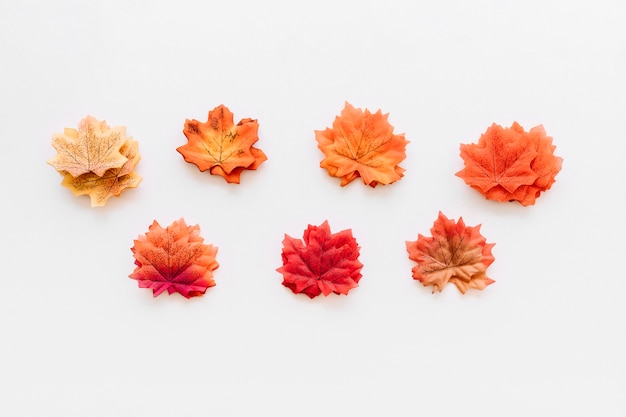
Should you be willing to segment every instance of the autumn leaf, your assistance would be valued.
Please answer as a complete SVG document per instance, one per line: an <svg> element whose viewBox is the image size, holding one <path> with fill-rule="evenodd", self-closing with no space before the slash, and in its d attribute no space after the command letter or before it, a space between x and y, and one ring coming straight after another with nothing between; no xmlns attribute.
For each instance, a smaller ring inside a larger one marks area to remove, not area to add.
<svg viewBox="0 0 626 417"><path fill-rule="evenodd" d="M210 174L223 176L230 183L239 183L241 173L245 170L254 170L268 158L260 149L251 146L258 141L258 121L249 118L243 119L234 126L233 115L227 107L221 105L209 112L206 124L196 120L186 120L183 132L188 139L188 143L177 148L177 150L187 162L195 164L202 171L209 170Z"/></svg>
<svg viewBox="0 0 626 417"><path fill-rule="evenodd" d="M125 189L137 187L143 178L134 172L135 165L139 162L138 143L125 135L125 127L119 126L111 128L103 121L99 121L91 116L88 116L79 123L78 130L66 128L64 134L58 134L53 137L52 145L57 149L57 155L48 162L64 177L62 185L71 190L75 196L87 194L91 199L91 207L103 206L110 196L120 196Z"/></svg>
<svg viewBox="0 0 626 417"><path fill-rule="evenodd" d="M430 230L433 237L427 237L419 234L416 242L407 241L406 246L410 259L418 263L412 270L414 279L419 281L425 286L433 285L432 292L441 291L448 282L454 283L463 294L470 288L481 290L495 281L486 276L486 269L494 260L491 250L495 244L486 243L486 239L480 234L480 225L473 227L466 227L461 217L456 224L453 219L449 219L439 211L439 216Z"/></svg>
<svg viewBox="0 0 626 417"><path fill-rule="evenodd" d="M362 276L360 272L363 265L359 261L359 247L350 229L345 230L332 234L328 223L326 220L322 225L318 226L309 225L303 234L304 241L285 235L283 242L282 259L284 265L276 270L283 274L283 284L296 294L303 293L312 298L322 294L326 296L332 293L347 295L350 289L357 287Z"/></svg>
<svg viewBox="0 0 626 417"><path fill-rule="evenodd" d="M135 166L141 158L138 152L138 142L129 137L126 142L119 151L128 159L121 168L115 168L107 170L102 177L91 172L75 177L68 173L65 174L62 185L71 190L75 196L84 195L89 195L92 207L104 205L110 196L120 196L123 191L128 188L136 188L143 178L133 171Z"/></svg>
<svg viewBox="0 0 626 417"><path fill-rule="evenodd" d="M128 276L138 281L139 288L152 288L154 298L166 290L170 294L177 292L187 298L203 295L208 288L214 286L213 272L219 265L215 259L218 248L211 245L202 244L204 240L200 235L200 229L198 225L189 227L182 218L164 229L155 220L145 235L140 235L131 249L135 258L136 269Z"/></svg>
<svg viewBox="0 0 626 417"><path fill-rule="evenodd" d="M318 147L326 156L319 165L327 170L330 176L342 178L341 185L344 186L360 176L364 183L374 187L378 184L389 184L401 179L405 170L397 165L406 158L405 148L408 142L403 134L393 135L394 128L387 122L388 114L384 114L379 110L373 114L368 110L363 111L346 102L345 107L339 116L335 118L332 129L328 128L322 131L315 131Z"/></svg>
<svg viewBox="0 0 626 417"><path fill-rule="evenodd" d="M519 201L523 206L533 205L542 192L548 190L555 181L555 177L561 169L563 159L554 155L555 146L552 145L552 138L547 136L543 126L537 126L527 132L515 121L510 128L504 128L494 123L480 138L477 144L460 144L461 156L465 163L465 168L456 174L473 188L481 192L487 199L499 201Z"/></svg>
<svg viewBox="0 0 626 417"><path fill-rule="evenodd" d="M85 173L92 172L98 176L103 176L107 170L121 167L128 160L120 151L127 139L125 135L125 127L121 126L110 128L105 121L99 121L92 116L88 116L79 123L78 130L66 128L63 134L54 134L51 145L58 151L57 155L48 161L58 172L71 174L74 178Z"/></svg>

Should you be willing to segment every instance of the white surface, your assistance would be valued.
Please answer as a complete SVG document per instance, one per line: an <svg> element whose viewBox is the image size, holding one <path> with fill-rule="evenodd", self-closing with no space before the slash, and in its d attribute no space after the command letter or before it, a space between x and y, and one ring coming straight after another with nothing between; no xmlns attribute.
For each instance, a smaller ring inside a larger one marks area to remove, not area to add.
<svg viewBox="0 0 626 417"><path fill-rule="evenodd" d="M0 5L0 134L2 202L0 324L0 414L10 416L58 415L69 416L346 416L369 415L410 416L626 416L625 275L620 263L624 256L624 117L626 113L626 4L622 0L586 2L552 1L377 1L84 2L70 1L4 2ZM475 141L492 122L509 126L515 119L527 128L543 123L565 162L555 185L531 207L489 202L453 174L462 168L458 145ZM126 132L140 142L142 184L98 210L60 186L61 177L45 162L55 154L49 142L54 133L75 125L88 114L128 128ZM345 102L390 113L389 121L409 139L402 181L373 190L356 181L344 189L322 169L313 131L330 125ZM204 238L219 247L216 286L196 300L164 295L156 298L126 277L134 268L130 245L156 219L164 226L181 217L201 227ZM496 245L489 273L497 282L483 291L462 295L451 285L435 296L412 279L404 242L428 233L439 210L470 225L482 223L482 233ZM349 296L309 299L283 288L279 273L282 234L300 236L308 223L319 224L327 218L334 232L350 227L362 247L363 279ZM208 111L223 102L240 118L251 117L260 120L260 146L270 158L255 172L244 172L239 187L198 171L174 150L186 141L181 131L186 118L205 120Z"/></svg>

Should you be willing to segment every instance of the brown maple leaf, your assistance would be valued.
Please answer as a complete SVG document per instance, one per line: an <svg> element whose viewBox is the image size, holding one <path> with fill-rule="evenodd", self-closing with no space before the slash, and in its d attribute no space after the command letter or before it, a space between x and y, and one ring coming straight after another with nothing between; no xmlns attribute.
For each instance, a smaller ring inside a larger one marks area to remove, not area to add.
<svg viewBox="0 0 626 417"><path fill-rule="evenodd" d="M63 134L54 134L51 145L58 151L57 155L48 161L58 172L71 174L74 178L85 173L92 172L98 176L102 176L107 170L121 167L128 159L119 151L126 141L125 130L124 126L109 127L105 121L99 121L92 116L88 116L79 123L78 130L66 128Z"/></svg>
<svg viewBox="0 0 626 417"><path fill-rule="evenodd" d="M169 294L177 292L187 298L204 294L209 287L216 286L213 277L213 272L219 265L215 259L218 248L211 245L203 244L204 240L200 235L200 229L198 225L189 227L182 218L164 229L155 220L145 235L140 235L131 249L135 258L136 269L128 276L138 281L139 288L152 288L154 298L167 290Z"/></svg>
<svg viewBox="0 0 626 417"><path fill-rule="evenodd" d="M128 159L121 168L108 169L101 177L92 172L75 177L68 173L65 174L62 184L71 191L76 196L88 194L91 200L91 206L104 206L109 197L114 196L120 196L125 189L137 187L142 180L141 176L134 172L135 165L139 162L140 158L138 151L138 142L129 137L126 142L119 151Z"/></svg>
<svg viewBox="0 0 626 417"><path fill-rule="evenodd" d="M407 241L406 246L410 259L418 263L412 270L414 279L419 281L425 286L433 285L432 292L441 291L448 282L454 283L463 294L470 288L481 290L495 281L486 276L486 269L494 260L491 250L495 244L486 243L486 239L480 234L480 225L473 227L466 227L461 217L457 223L440 212L431 230L432 237L427 237L419 234L416 242Z"/></svg>
<svg viewBox="0 0 626 417"><path fill-rule="evenodd" d="M406 158L405 148L408 142L402 134L393 134L394 128L387 122L388 114L384 114L379 110L373 114L368 110L363 111L346 102L345 107L339 116L335 118L332 129L328 128L322 131L315 131L318 147L326 156L319 165L327 170L330 176L342 178L341 186L344 186L360 176L364 183L374 187L378 184L389 184L401 179L405 170L397 165Z"/></svg>
<svg viewBox="0 0 626 417"><path fill-rule="evenodd" d="M510 128L504 128L494 123L480 138L478 144L461 144L461 156L465 163L465 168L457 173L466 183L483 194L487 199L499 201L518 201L524 206L533 205L540 193L550 188L562 166L562 158L554 156L555 147L542 126L537 126L527 132L515 121Z"/></svg>
<svg viewBox="0 0 626 417"><path fill-rule="evenodd" d="M312 299L322 293L326 296L332 293L347 295L351 289L357 287L362 276L360 272L363 265L359 261L359 247L350 229L345 230L332 234L328 223L326 220L321 226L315 226L309 225L303 234L304 241L285 235L282 254L283 266L277 269L284 277L283 284L297 294L302 292Z"/></svg>
<svg viewBox="0 0 626 417"><path fill-rule="evenodd" d="M230 183L239 183L241 174L245 169L254 170L268 158L260 149L251 146L258 141L258 121L249 118L243 119L235 126L233 120L233 115L227 107L221 105L209 112L206 124L196 120L186 120L183 132L188 139L188 143L177 148L177 150L187 162L195 164L202 171L209 170L210 174L223 176Z"/></svg>

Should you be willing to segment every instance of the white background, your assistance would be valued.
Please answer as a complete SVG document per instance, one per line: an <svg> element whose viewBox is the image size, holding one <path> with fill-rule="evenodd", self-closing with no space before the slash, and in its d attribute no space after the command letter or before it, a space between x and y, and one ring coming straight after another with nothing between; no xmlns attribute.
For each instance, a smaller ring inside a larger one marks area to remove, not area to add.
<svg viewBox="0 0 626 417"><path fill-rule="evenodd" d="M626 110L626 4L622 1L204 1L4 1L0 4L0 138L2 206L0 300L0 414L8 416L373 416L626 416L626 275L624 271L624 118ZM458 144L474 142L493 121L507 127L515 120L527 129L542 123L565 161L555 184L530 207L488 201L453 174L462 168ZM90 208L88 197L74 198L47 160L56 154L49 141L54 133L75 125L88 114L126 128L139 143L141 185L100 208ZM353 106L388 112L390 123L408 139L405 177L397 183L372 189L356 181L344 188L322 169L313 131L329 126L348 100ZM130 247L155 219L164 226L181 217L200 226L205 240L219 246L216 285L203 297L187 300L177 295L156 297L127 277L134 269ZM439 210L470 225L480 225L497 258L487 272L497 282L482 292L459 293L453 285L434 295L413 279L404 243L428 232ZM349 295L314 298L293 294L280 284L281 242L285 233L299 238L306 226L328 219L334 232L350 227L362 248L363 279ZM221 103L231 108L237 120L248 117L260 120L260 146L270 158L256 171L243 172L241 185L229 184L185 162L175 149L187 141L182 133L185 118L206 120L207 112Z"/></svg>

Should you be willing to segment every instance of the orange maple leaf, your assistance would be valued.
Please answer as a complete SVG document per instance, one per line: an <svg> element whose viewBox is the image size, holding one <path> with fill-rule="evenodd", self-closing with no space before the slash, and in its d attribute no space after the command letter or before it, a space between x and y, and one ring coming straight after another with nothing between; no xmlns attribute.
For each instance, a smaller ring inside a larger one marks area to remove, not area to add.
<svg viewBox="0 0 626 417"><path fill-rule="evenodd" d="M426 237L420 234L415 242L407 241L406 246L410 259L418 263L412 270L414 279L419 281L425 286L433 285L432 292L441 291L448 282L454 283L463 294L470 288L481 290L495 281L486 276L486 269L494 260L491 250L495 244L486 243L486 239L480 234L480 225L473 227L466 227L461 217L457 223L440 212L431 230L432 237Z"/></svg>
<svg viewBox="0 0 626 417"><path fill-rule="evenodd" d="M127 158L127 162L120 168L109 169L101 177L92 172L75 177L68 173L64 177L62 184L71 191L76 196L88 194L90 198L92 207L99 206L104 206L109 197L114 196L120 196L125 189L137 187L142 180L141 176L134 172L135 165L139 162L140 158L138 151L138 142L129 137L126 142L119 151Z"/></svg>
<svg viewBox="0 0 626 417"><path fill-rule="evenodd" d="M315 131L318 148L327 156L319 165L328 171L329 175L341 178L341 187L361 176L364 183L374 187L378 184L389 184L401 179L405 170L397 165L406 158L405 146L408 142L403 134L393 135L393 127L387 122L388 114L384 114L379 110L373 114L368 110L363 111L346 102L345 107L339 116L335 118L332 129L328 128L322 131Z"/></svg>
<svg viewBox="0 0 626 417"><path fill-rule="evenodd" d="M239 183L241 174L245 169L254 170L268 158L260 149L251 146L258 141L258 121L249 118L243 119L235 126L233 120L233 115L227 107L221 105L209 112L208 121L204 123L194 120L186 120L183 132L188 139L188 143L177 148L177 150L187 162L195 164L202 171L209 170L210 174L223 176L230 183Z"/></svg>
<svg viewBox="0 0 626 417"><path fill-rule="evenodd" d="M504 128L494 123L480 138L477 144L460 144L461 156L465 163L465 168L455 174L473 188L481 192L487 199L499 201L518 201L524 206L533 205L542 191L548 190L555 181L555 177L561 169L563 159L554 155L555 147L552 143L552 138L547 136L543 126L539 125L527 132L515 121L510 128Z"/></svg>
<svg viewBox="0 0 626 417"><path fill-rule="evenodd" d="M73 178L91 171L101 177L108 169L119 168L128 160L120 151L126 141L125 130L124 126L109 127L105 121L99 121L92 116L88 116L79 123L78 130L66 127L63 134L54 134L52 141L52 145L58 152L56 156L48 161L58 172L71 174Z"/></svg>

